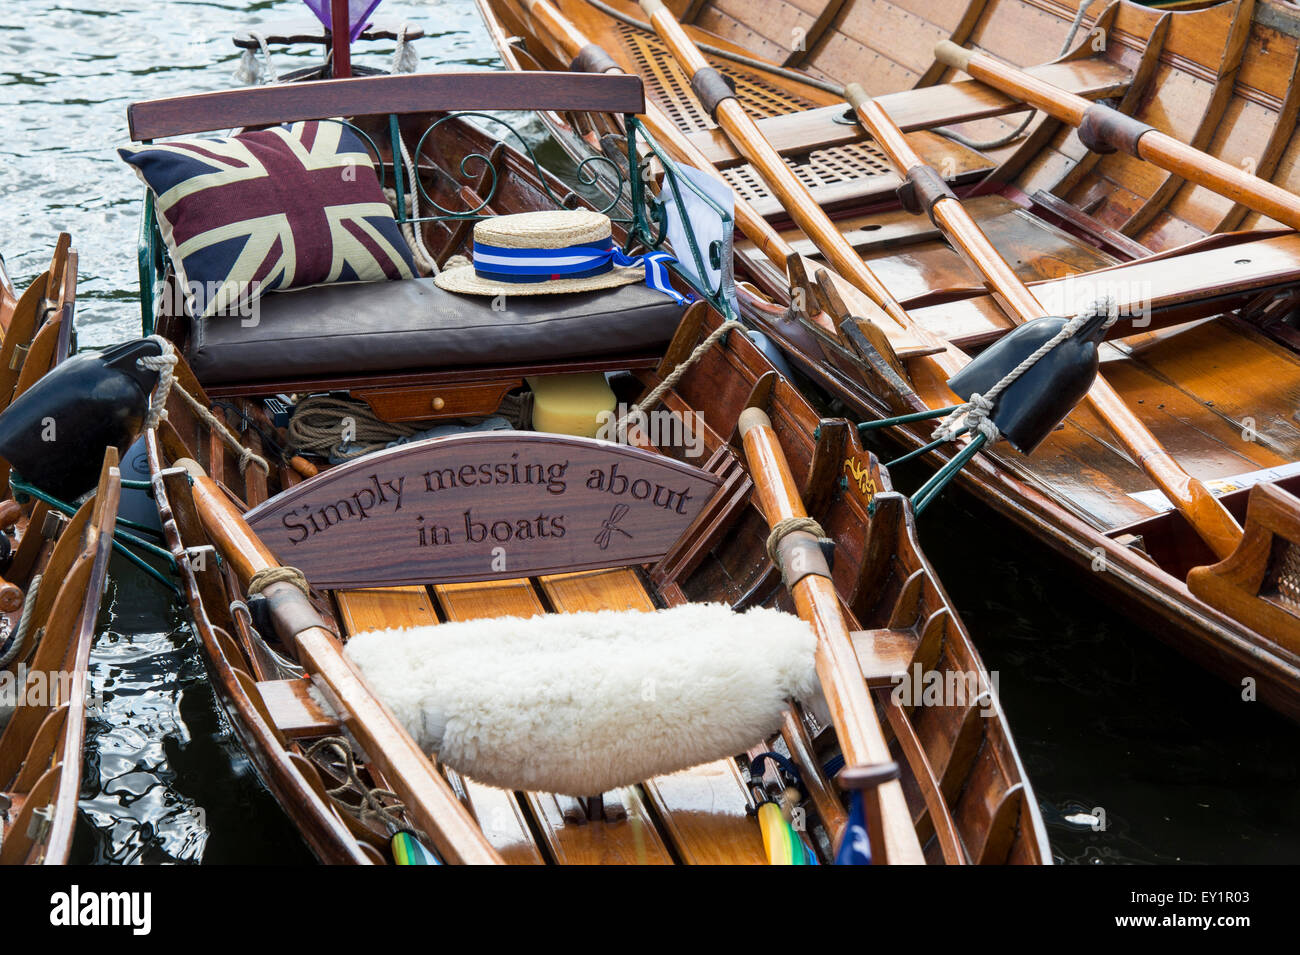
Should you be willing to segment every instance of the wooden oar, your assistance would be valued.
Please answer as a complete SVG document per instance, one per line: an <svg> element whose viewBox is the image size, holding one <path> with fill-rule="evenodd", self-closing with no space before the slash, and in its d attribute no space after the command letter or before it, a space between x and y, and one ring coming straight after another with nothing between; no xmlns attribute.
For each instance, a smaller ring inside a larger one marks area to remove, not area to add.
<svg viewBox="0 0 1300 955"><path fill-rule="evenodd" d="M981 275L994 296L1017 324L1049 315L937 173L916 154L890 116L857 84L848 84L844 95L866 128L910 185L918 211L925 211L957 251ZM1086 398L1134 460L1149 476L1221 559L1233 553L1243 533L1239 525L1202 482L1186 473L1104 378L1098 376Z"/></svg>
<svg viewBox="0 0 1300 955"><path fill-rule="evenodd" d="M583 54L586 61L604 73L624 73L607 52L589 39L578 27L547 0L521 0L525 9L563 49L565 54L572 60ZM723 180L721 172L676 126L667 116L652 103L647 101L643 117L653 136L676 158ZM737 227L784 274L787 260L794 250L767 221L743 198L735 196L735 214Z"/></svg>
<svg viewBox="0 0 1300 955"><path fill-rule="evenodd" d="M733 93L721 73L709 65L703 54L661 0L640 0L640 4L658 34L690 77L692 88L700 102L724 131L738 152L755 167L791 218L807 235L833 268L883 310L902 328L914 328L908 315L830 219L759 128Z"/></svg>
<svg viewBox="0 0 1300 955"><path fill-rule="evenodd" d="M278 633L287 643L296 644L300 661L312 676L324 682L344 711L341 720L393 788L414 820L430 837L444 861L467 864L498 864L504 862L430 760L418 747L388 709L370 692L356 668L344 657L338 638L324 627L316 611L293 583L277 582L263 589ZM214 481L192 460L176 461L191 473L193 496L205 530L244 586L257 573L280 565Z"/></svg>
<svg viewBox="0 0 1300 955"><path fill-rule="evenodd" d="M783 576L789 582L798 615L811 625L817 637L816 668L844 756L846 779L867 777L874 768L889 765L892 759L867 688L817 538L807 531L796 531L782 538L778 550ZM738 427L761 508L772 528L784 520L807 517L800 495L768 416L759 408L748 408L739 416ZM921 864L925 863L900 783L895 779L864 787L874 860L896 864Z"/></svg>
<svg viewBox="0 0 1300 955"><path fill-rule="evenodd" d="M941 62L1079 129L1081 140L1092 150L1121 150L1149 162L1188 181L1207 188L1290 227L1300 229L1300 198L1281 187L1207 154L1110 107L1090 101L983 54L943 40L935 48L935 57Z"/></svg>

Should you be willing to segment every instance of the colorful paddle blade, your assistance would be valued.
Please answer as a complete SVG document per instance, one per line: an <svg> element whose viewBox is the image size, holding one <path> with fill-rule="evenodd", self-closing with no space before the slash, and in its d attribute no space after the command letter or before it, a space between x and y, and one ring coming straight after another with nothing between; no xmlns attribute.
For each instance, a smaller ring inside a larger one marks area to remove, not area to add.
<svg viewBox="0 0 1300 955"><path fill-rule="evenodd" d="M349 12L349 41L354 43L369 21L370 16L382 0L349 0L348 6ZM331 0L303 0L306 4L327 29L331 27Z"/></svg>
<svg viewBox="0 0 1300 955"><path fill-rule="evenodd" d="M870 865L872 860L863 799L861 791L854 791L852 796L849 817L835 861L835 865Z"/></svg>
<svg viewBox="0 0 1300 955"><path fill-rule="evenodd" d="M399 865L442 865L441 861L409 832L398 832L392 837L391 845L394 861Z"/></svg>

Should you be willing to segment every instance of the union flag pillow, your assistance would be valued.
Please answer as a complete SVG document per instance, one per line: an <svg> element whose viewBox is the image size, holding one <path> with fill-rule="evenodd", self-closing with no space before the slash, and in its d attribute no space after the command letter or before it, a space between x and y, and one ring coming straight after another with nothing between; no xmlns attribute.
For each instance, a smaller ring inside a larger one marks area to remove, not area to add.
<svg viewBox="0 0 1300 955"><path fill-rule="evenodd" d="M369 154L357 133L334 121L309 121L229 137L177 140L117 150L154 194L158 222L191 316L200 318L232 313L248 314L247 308L264 292L328 283L409 279L415 274L412 256L377 179Z"/></svg>

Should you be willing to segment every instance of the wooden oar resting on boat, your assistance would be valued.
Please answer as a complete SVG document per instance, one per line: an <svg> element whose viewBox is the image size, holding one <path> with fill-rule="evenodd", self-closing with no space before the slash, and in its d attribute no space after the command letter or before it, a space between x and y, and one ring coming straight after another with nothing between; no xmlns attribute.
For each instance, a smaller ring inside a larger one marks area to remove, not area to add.
<svg viewBox="0 0 1300 955"><path fill-rule="evenodd" d="M1077 129L1081 142L1091 150L1104 153L1122 151L1207 188L1290 227L1300 229L1300 197L1268 181L1183 142L1131 116L1104 104L1094 103L981 52L969 50L947 40L934 47L937 60L1045 112Z"/></svg>
<svg viewBox="0 0 1300 955"><path fill-rule="evenodd" d="M641 0L641 4L656 29L688 73L692 87L702 104L724 130L737 149L759 170L790 215L812 239L834 269L862 291L900 327L909 328L910 321L898 303L851 246L808 197L806 189L763 135L720 73L709 64L661 0Z"/></svg>
<svg viewBox="0 0 1300 955"><path fill-rule="evenodd" d="M1051 317L1027 286L1017 276L938 174L911 149L901 131L860 86L851 83L846 89L846 99L900 172L907 179L913 212L926 212L961 255L981 276L1006 312L1019 324ZM1241 527L1203 483L1187 474L1103 378L1097 378L1086 398L1125 448L1221 559L1233 553L1241 539ZM1017 366L1014 361L1008 363L1008 370Z"/></svg>

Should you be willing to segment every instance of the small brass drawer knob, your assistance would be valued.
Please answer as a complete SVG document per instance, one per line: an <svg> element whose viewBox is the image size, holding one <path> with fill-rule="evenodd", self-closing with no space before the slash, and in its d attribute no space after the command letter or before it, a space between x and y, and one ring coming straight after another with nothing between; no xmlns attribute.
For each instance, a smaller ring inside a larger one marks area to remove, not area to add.
<svg viewBox="0 0 1300 955"><path fill-rule="evenodd" d="M439 395L432 398L431 405L434 412L443 410L446 404L445 399Z"/></svg>

